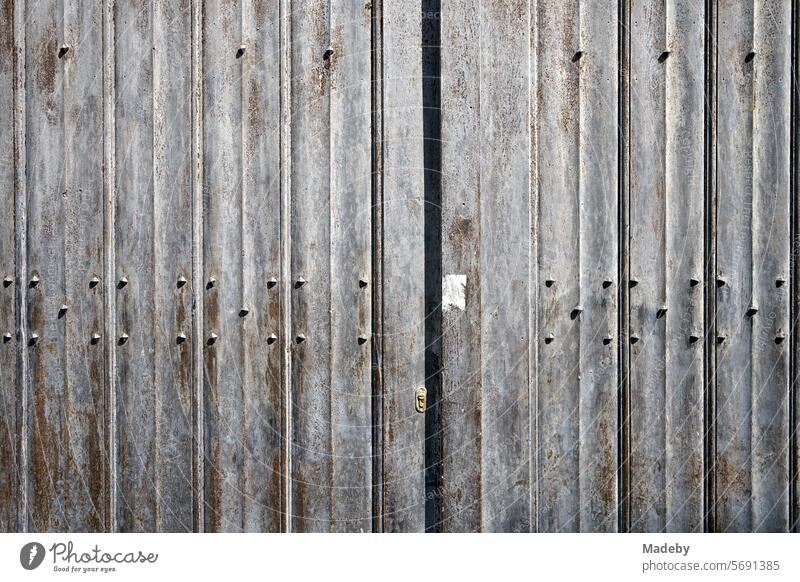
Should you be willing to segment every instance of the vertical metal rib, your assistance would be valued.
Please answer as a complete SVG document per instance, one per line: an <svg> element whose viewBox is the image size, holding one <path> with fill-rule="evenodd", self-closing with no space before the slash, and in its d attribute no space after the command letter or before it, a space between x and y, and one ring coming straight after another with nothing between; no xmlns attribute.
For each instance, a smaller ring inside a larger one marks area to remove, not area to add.
<svg viewBox="0 0 800 582"><path fill-rule="evenodd" d="M372 62L371 70L372 94L372 273L372 326L373 332L372 355L372 484L373 532L383 532L383 433L382 330L382 241L382 203L383 199L382 180L382 52L382 0L375 0L372 4L372 38L371 42Z"/></svg>
<svg viewBox="0 0 800 582"><path fill-rule="evenodd" d="M26 283L28 279L27 268L27 193L26 189L25 96L25 0L16 0L14 4L13 19L14 53L14 93L13 102L14 152L15 248L16 276L16 314L18 334L17 341L17 388L21 396L18 406L19 422L18 441L18 469L19 487L17 525L17 532L28 532L28 406L29 396L28 381L27 328L27 302Z"/></svg>
<svg viewBox="0 0 800 582"><path fill-rule="evenodd" d="M797 259L798 245L798 236L800 232L800 217L798 213L797 197L800 193L798 189L798 164L800 157L798 150L800 146L799 138L798 109L800 102L798 87L798 64L800 41L800 1L792 0L791 87L790 113L791 125L790 141L791 145L790 194L789 198L790 210L790 267L791 275L789 280L790 300L790 331L791 337L790 350L789 419L789 477L790 481L789 486L789 531L798 532L798 466L798 423L797 380L798 376L797 361L798 339L797 334L798 300L796 295L799 283Z"/></svg>
<svg viewBox="0 0 800 582"><path fill-rule="evenodd" d="M203 531L205 499L204 484L204 419L203 306L202 302L203 274L203 99L202 79L203 1L195 0L192 5L192 265L193 347L193 381L194 385L193 404L195 444L193 474L194 504L193 529L198 532Z"/></svg>
<svg viewBox="0 0 800 582"><path fill-rule="evenodd" d="M291 87L291 0L281 0L280 12L281 26L281 149L281 229L280 236L281 258L281 300L280 311L282 315L283 369L282 377L283 389L283 441L284 447L283 470L283 506L284 531L292 532L292 494L291 477L292 473L291 438L292 431L291 420L292 403L291 392L291 257Z"/></svg>
<svg viewBox="0 0 800 582"><path fill-rule="evenodd" d="M620 15L619 30L619 101L618 105L619 125L618 209L619 217L619 250L620 254L618 278L619 307L618 312L618 376L619 380L618 401L618 530L623 533L629 529L630 503L630 419L629 344L627 340L629 331L629 229L630 211L628 183L629 179L629 119L630 97L629 85L630 51L630 34L629 30L630 12L629 0L619 0L618 10Z"/></svg>
<svg viewBox="0 0 800 582"><path fill-rule="evenodd" d="M531 135L530 157L531 155L529 186L530 190L529 215L531 237L530 241L528 285L531 297L538 293L539 285L538 273L539 269L538 250L539 223L538 152L538 63L537 59L538 35L538 0L532 0L529 11L529 27L531 31L529 55L529 124ZM540 473L539 456L539 423L538 342L534 339L539 337L539 309L535 303L529 310L529 435L529 457L530 509L529 532L539 532L539 477Z"/></svg>
<svg viewBox="0 0 800 582"><path fill-rule="evenodd" d="M108 477L105 524L107 531L116 532L118 528L117 521L117 459L116 416L116 351L113 347L116 335L115 324L115 298L114 287L115 239L114 232L116 203L115 156L115 38L114 0L105 0L103 10L103 100L104 122L104 169L103 186L104 216L104 319L105 395L106 437Z"/></svg>
<svg viewBox="0 0 800 582"><path fill-rule="evenodd" d="M716 107L716 0L706 0L705 52L706 56L705 69L706 100L705 143L705 222L704 251L706 261L704 293L705 306L704 321L705 335L705 366L706 382L704 432L705 446L704 481L705 531L715 531L715 503L716 497L715 474L715 408L716 396L715 385L716 351L715 343L716 333L715 319L716 315Z"/></svg>

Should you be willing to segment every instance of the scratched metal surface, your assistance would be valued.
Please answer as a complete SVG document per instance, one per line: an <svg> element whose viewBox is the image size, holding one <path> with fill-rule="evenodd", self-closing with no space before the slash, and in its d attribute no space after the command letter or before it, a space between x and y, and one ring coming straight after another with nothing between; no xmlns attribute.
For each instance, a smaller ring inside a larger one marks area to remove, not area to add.
<svg viewBox="0 0 800 582"><path fill-rule="evenodd" d="M795 531L798 527L797 349L798 131L798 3L791 0L400 0L8 0L0 4L0 181L0 335L0 531L488 531Z"/></svg>

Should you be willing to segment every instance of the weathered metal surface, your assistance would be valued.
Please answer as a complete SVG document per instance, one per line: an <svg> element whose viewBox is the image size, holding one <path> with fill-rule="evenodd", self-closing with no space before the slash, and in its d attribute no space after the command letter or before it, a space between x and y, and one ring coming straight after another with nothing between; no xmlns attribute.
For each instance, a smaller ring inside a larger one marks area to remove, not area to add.
<svg viewBox="0 0 800 582"><path fill-rule="evenodd" d="M90 332L104 328L102 287L89 288L90 277L103 271L103 224L95 218L102 215L103 151L101 5L47 1L26 4L26 53L27 259L30 279L24 284L28 299L28 337L21 337L29 350L28 403L29 492L28 527L33 530L102 530L105 522L105 485L108 473L104 439L104 343L90 343Z"/></svg>
<svg viewBox="0 0 800 582"><path fill-rule="evenodd" d="M704 5L691 1L631 2L630 33L629 219L630 223L629 256L630 277L639 283L629 291L630 330L642 339L630 347L629 388L630 451L629 528L633 531L703 531L704 368L703 363L703 259L704 211L703 183L704 65Z"/></svg>
<svg viewBox="0 0 800 582"><path fill-rule="evenodd" d="M192 340L191 263L191 55L189 4L175 1L142 6L140 2L117 2L115 6L116 94L116 125L115 295L117 335L128 334L128 342L116 347L116 370L118 450L118 524L121 531L184 531L192 529ZM125 278L129 282L122 288L119 283Z"/></svg>
<svg viewBox="0 0 800 582"><path fill-rule="evenodd" d="M617 352L618 234L617 133L618 97L616 53L618 48L616 5L598 2L539 2L537 17L537 116L536 120L538 217L538 417L539 531L614 531L617 526Z"/></svg>
<svg viewBox="0 0 800 582"><path fill-rule="evenodd" d="M267 339L279 329L279 287L268 282L279 270L279 223L280 165L276 145L279 125L279 54L275 42L279 21L276 7L266 3L208 2L204 11L204 37L218 39L204 45L204 273L203 290L205 343L205 528L214 531L278 531L281 526L282 497L281 476L282 406L280 360L281 343Z"/></svg>
<svg viewBox="0 0 800 582"><path fill-rule="evenodd" d="M408 10L402 3L384 1L382 31L382 171L383 175L382 206L383 311L382 316L382 392L384 408L382 529L389 532L419 532L425 529L425 495L424 416L415 410L416 389L425 384L424 205L421 54L421 9Z"/></svg>
<svg viewBox="0 0 800 582"><path fill-rule="evenodd" d="M717 233L716 454L716 528L720 531L782 531L789 526L788 472L789 458L789 346L785 338L788 334L789 290L785 282L789 268L789 165L791 14L789 3L755 0L720 3L718 15L717 130Z"/></svg>
<svg viewBox="0 0 800 582"><path fill-rule="evenodd" d="M20 418L18 412L21 399L17 388L16 365L18 342L16 331L16 289L15 222L7 219L0 224L0 468L0 531L14 531L17 527L17 502L19 498L19 448ZM7 209L15 208L15 105L15 90L7 90L15 85L14 3L6 2L0 5L0 85L7 88L0 96L0 179L0 205Z"/></svg>
<svg viewBox="0 0 800 582"><path fill-rule="evenodd" d="M443 439L442 528L448 531L529 531L531 524L529 357L530 171L529 99L512 97L528 94L530 83L528 68L530 46L529 11L526 2L515 2L505 7L469 2L444 2L443 11L456 17L443 22L442 152L443 342L443 393L441 402Z"/></svg>
<svg viewBox="0 0 800 582"><path fill-rule="evenodd" d="M292 463L293 531L366 531L372 528L371 486L370 283L370 231L361 225L369 222L371 210L370 139L371 126L370 73L371 14L359 0L330 3L314 0L293 5L292 100L293 113L292 136L292 222L293 320Z"/></svg>
<svg viewBox="0 0 800 582"><path fill-rule="evenodd" d="M796 359L790 305L797 306L795 154L792 158L792 59L797 16L788 1L425 0L422 4L357 0L14 1L0 4L0 82L13 89L0 97L0 200L15 213L0 228L0 371L0 530L45 531L703 531L786 531L797 521Z"/></svg>

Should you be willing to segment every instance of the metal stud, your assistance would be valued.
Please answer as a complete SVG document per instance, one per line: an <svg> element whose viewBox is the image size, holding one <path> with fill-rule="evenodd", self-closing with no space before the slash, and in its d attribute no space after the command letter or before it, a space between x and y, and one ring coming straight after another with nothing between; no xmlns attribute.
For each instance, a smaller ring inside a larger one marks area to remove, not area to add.
<svg viewBox="0 0 800 582"><path fill-rule="evenodd" d="M98 277L94 276L90 279L89 286L89 288L92 289L96 287L99 283L100 281Z"/></svg>
<svg viewBox="0 0 800 582"><path fill-rule="evenodd" d="M38 275L33 275L30 280L30 286L31 288L35 288L40 283L40 279Z"/></svg>
<svg viewBox="0 0 800 582"><path fill-rule="evenodd" d="M31 346L35 345L38 341L39 339L39 335L35 333L31 334L28 344Z"/></svg>
<svg viewBox="0 0 800 582"><path fill-rule="evenodd" d="M610 335L606 335L603 339L602 341L603 345L609 345L612 343L613 339Z"/></svg>
<svg viewBox="0 0 800 582"><path fill-rule="evenodd" d="M90 339L90 344L95 345L100 341L101 337L99 333L95 332L93 334L92 332Z"/></svg>
<svg viewBox="0 0 800 582"><path fill-rule="evenodd" d="M7 288L8 287L9 287L13 284L14 280L12 277L6 276L3 280L3 286Z"/></svg>
<svg viewBox="0 0 800 582"><path fill-rule="evenodd" d="M127 286L129 282L127 278L128 277L122 276L119 280L117 285L118 289L121 289Z"/></svg>
<svg viewBox="0 0 800 582"><path fill-rule="evenodd" d="M544 340L546 344L549 344L553 342L554 340L554 336L552 333L548 333L545 337Z"/></svg>
<svg viewBox="0 0 800 582"><path fill-rule="evenodd" d="M66 45L62 45L59 49L58 54L58 58L60 59L64 57L68 52L70 49L70 47Z"/></svg>
<svg viewBox="0 0 800 582"><path fill-rule="evenodd" d="M555 283L555 280L550 278L547 278L545 281L545 285L547 288L551 288Z"/></svg>
<svg viewBox="0 0 800 582"><path fill-rule="evenodd" d="M271 289L272 288L276 286L278 281L275 277L272 277L267 280L267 288Z"/></svg>
<svg viewBox="0 0 800 582"><path fill-rule="evenodd" d="M746 312L747 316L751 317L758 313L758 308L756 304L752 303L748 308Z"/></svg>
<svg viewBox="0 0 800 582"><path fill-rule="evenodd" d="M303 334L298 334L295 339L296 343L298 344L303 343L306 339L305 335Z"/></svg>
<svg viewBox="0 0 800 582"><path fill-rule="evenodd" d="M580 304L573 308L573 309L570 314L570 318L573 320L575 319L582 313L583 309L581 305Z"/></svg>
<svg viewBox="0 0 800 582"><path fill-rule="evenodd" d="M185 342L187 338L186 334L181 332L177 334L176 338L176 342L177 344L181 344Z"/></svg>
<svg viewBox="0 0 800 582"><path fill-rule="evenodd" d="M668 310L668 307L665 305L663 305L657 310L656 315L657 319L660 319L664 317Z"/></svg>
<svg viewBox="0 0 800 582"><path fill-rule="evenodd" d="M635 344L638 343L639 339L640 339L638 335L634 334L630 336L630 342L631 344Z"/></svg>
<svg viewBox="0 0 800 582"><path fill-rule="evenodd" d="M67 312L69 308L66 304L62 304L59 309L57 317L59 318L59 319L64 317Z"/></svg>
<svg viewBox="0 0 800 582"><path fill-rule="evenodd" d="M118 341L119 345L123 345L128 342L129 336L127 333L123 332L120 336Z"/></svg>
<svg viewBox="0 0 800 582"><path fill-rule="evenodd" d="M217 340L219 336L215 332L211 332L208 338L207 343L209 345L213 345Z"/></svg>
<svg viewBox="0 0 800 582"><path fill-rule="evenodd" d="M267 338L267 343L271 345L275 343L278 339L277 335L273 333L270 333Z"/></svg>
<svg viewBox="0 0 800 582"><path fill-rule="evenodd" d="M368 279L364 277L363 277L359 279L359 286L360 288L364 288L367 287L368 283Z"/></svg>
<svg viewBox="0 0 800 582"><path fill-rule="evenodd" d="M249 314L249 310L245 308L241 308L239 311L239 317L243 318Z"/></svg>
<svg viewBox="0 0 800 582"><path fill-rule="evenodd" d="M690 288L691 287L696 287L700 282L699 280L695 278L691 278L689 281Z"/></svg>
<svg viewBox="0 0 800 582"><path fill-rule="evenodd" d="M206 287L208 289L212 289L214 286L215 288L216 282L217 282L215 277L210 277L208 280Z"/></svg>
<svg viewBox="0 0 800 582"><path fill-rule="evenodd" d="M296 281L295 284L295 288L299 289L299 288L303 287L306 283L306 281L303 277L299 277Z"/></svg>
<svg viewBox="0 0 800 582"><path fill-rule="evenodd" d="M181 275L177 280L177 287L180 288L184 287L187 283L187 279L183 276Z"/></svg>
<svg viewBox="0 0 800 582"><path fill-rule="evenodd" d="M629 282L629 288L631 288L631 289L637 286L639 282L635 279L631 279Z"/></svg>
<svg viewBox="0 0 800 582"><path fill-rule="evenodd" d="M365 344L368 340L367 336L365 335L359 335L358 338L358 344L361 345Z"/></svg>
<svg viewBox="0 0 800 582"><path fill-rule="evenodd" d="M3 334L3 343L7 343L11 341L12 337L12 334L7 332Z"/></svg>
<svg viewBox="0 0 800 582"><path fill-rule="evenodd" d="M609 280L604 280L602 284L603 289L607 289L611 287L613 285L613 281Z"/></svg>

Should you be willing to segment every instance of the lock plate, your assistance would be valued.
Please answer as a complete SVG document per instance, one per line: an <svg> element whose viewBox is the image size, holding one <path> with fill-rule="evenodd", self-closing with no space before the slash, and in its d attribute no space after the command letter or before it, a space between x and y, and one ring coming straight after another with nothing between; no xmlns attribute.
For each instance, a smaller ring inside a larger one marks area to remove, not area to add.
<svg viewBox="0 0 800 582"><path fill-rule="evenodd" d="M415 392L415 408L418 413L425 413L427 406L427 391L425 387L418 387Z"/></svg>

